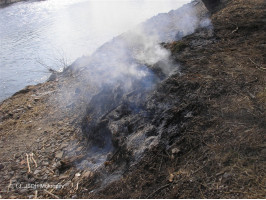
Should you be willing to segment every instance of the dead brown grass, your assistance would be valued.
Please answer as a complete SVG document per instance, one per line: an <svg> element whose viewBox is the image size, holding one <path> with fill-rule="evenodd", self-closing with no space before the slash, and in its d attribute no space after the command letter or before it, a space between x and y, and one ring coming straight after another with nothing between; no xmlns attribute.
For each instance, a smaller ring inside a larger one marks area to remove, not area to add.
<svg viewBox="0 0 266 200"><path fill-rule="evenodd" d="M160 145L149 152L138 165L129 170L122 180L118 181L94 195L83 194L83 197L104 198L216 198L265 198L265 146L266 142L265 133L265 48L262 44L265 39L265 35L263 30L265 18L265 2L261 1L240 0L236 1L229 1L225 8L213 14L212 18L214 26L214 36L206 40L215 39L213 43L200 46L194 48L193 41L199 41L196 33L187 37L181 41L163 45L171 50L174 58L183 65L183 76L174 76L167 80L178 88L177 98L182 102L174 108L173 112L180 112L195 102L199 114L184 123L174 138L166 136L161 139L170 143L172 148L177 148L181 150L177 156L173 156L169 150ZM167 92L168 85L164 84L162 88Z"/></svg>

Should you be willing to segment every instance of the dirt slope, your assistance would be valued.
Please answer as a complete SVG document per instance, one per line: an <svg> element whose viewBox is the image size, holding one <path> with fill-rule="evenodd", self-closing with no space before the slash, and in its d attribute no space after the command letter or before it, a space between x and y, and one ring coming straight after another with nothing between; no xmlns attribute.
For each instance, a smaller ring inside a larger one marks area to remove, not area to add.
<svg viewBox="0 0 266 200"><path fill-rule="evenodd" d="M266 102L265 79L265 3L261 0L239 0L229 1L212 15L213 28L201 29L177 42L162 45L171 51L173 60L181 67L181 72L172 75L157 85L156 89L150 92L142 91L138 103L145 112L133 112L128 103L113 110L94 126L87 122L93 113L98 112L91 109L92 105L97 109L97 97L101 97L101 92L94 96L93 89L80 73L72 73L70 69L56 77L53 81L29 87L3 102L0 107L0 195L5 198L57 198L196 198L265 198L265 106ZM110 155L100 171L93 172L86 168L88 159L94 159L87 156L88 143L83 134L86 128L108 127L114 122L127 127L127 134L146 131L150 138L159 137L159 142L144 151L144 156L137 160L132 161L132 157L135 153L126 148L126 136L122 134L111 135L116 150ZM57 185L59 188L19 188L20 184L25 187L28 183ZM109 186L107 179L115 180ZM124 102L131 102L130 96ZM28 162L32 170L29 174ZM34 159L29 159L32 152ZM120 113L118 118L116 113Z"/></svg>

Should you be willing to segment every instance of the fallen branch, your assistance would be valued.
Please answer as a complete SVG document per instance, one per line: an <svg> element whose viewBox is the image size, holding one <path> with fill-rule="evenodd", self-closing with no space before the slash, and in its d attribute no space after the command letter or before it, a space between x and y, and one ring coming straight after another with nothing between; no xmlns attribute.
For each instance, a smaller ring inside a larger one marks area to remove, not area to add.
<svg viewBox="0 0 266 200"><path fill-rule="evenodd" d="M57 199L59 199L61 198L56 195L52 193L45 189L44 188L44 192L45 192L53 197Z"/></svg>

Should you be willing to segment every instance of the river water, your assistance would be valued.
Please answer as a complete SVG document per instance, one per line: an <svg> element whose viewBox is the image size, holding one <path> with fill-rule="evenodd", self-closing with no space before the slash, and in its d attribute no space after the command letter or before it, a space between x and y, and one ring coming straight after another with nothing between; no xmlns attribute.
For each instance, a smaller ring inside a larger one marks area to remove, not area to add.
<svg viewBox="0 0 266 200"><path fill-rule="evenodd" d="M44 1L29 1L17 3L11 5L0 9L0 101L8 97L17 91L28 85L39 83L45 81L49 75L47 67L59 70L66 64L71 64L74 60L83 55L90 55L100 46L114 37L130 29L149 18L160 13L168 12L173 9L176 9L184 4L189 2L189 0L48 0Z"/></svg>

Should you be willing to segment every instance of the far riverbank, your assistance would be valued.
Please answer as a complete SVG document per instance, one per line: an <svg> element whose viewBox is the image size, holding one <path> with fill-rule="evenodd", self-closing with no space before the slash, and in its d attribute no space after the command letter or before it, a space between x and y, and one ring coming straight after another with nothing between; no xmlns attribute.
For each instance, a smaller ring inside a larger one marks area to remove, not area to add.
<svg viewBox="0 0 266 200"><path fill-rule="evenodd" d="M24 0L0 0L0 6L3 6L7 5L18 2L22 1Z"/></svg>

